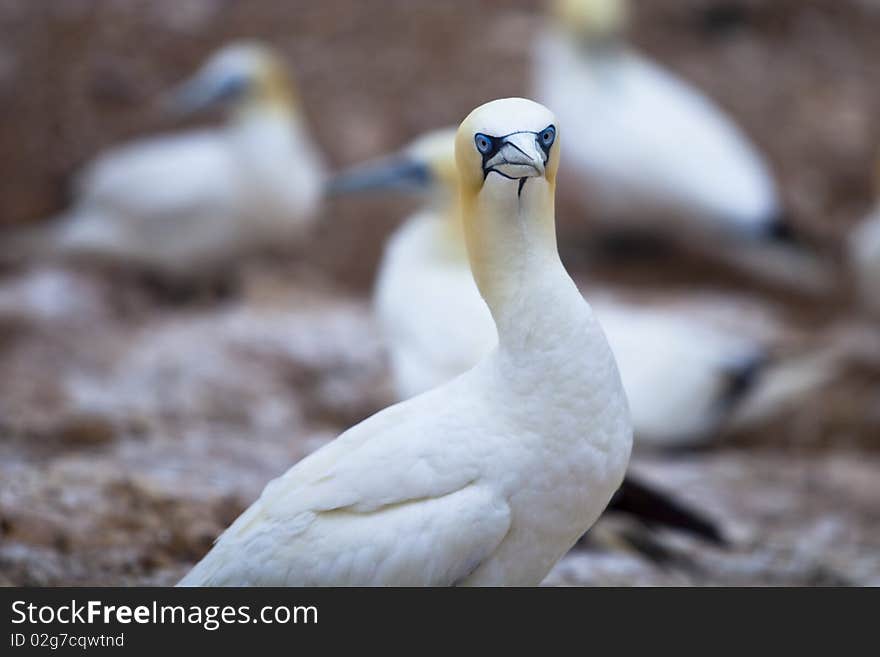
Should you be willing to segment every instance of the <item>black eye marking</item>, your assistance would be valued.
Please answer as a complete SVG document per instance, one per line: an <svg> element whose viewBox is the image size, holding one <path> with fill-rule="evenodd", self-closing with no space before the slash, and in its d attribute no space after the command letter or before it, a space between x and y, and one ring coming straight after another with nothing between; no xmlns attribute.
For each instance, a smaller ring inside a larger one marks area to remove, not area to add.
<svg viewBox="0 0 880 657"><path fill-rule="evenodd" d="M487 167L487 162L496 155L503 142L503 138L495 138L482 133L477 133L474 138L476 147L482 158L482 165L484 176L484 180L492 169Z"/></svg>
<svg viewBox="0 0 880 657"><path fill-rule="evenodd" d="M549 159L549 151L555 141L556 135L555 126L551 124L540 132L524 131L517 131L501 136L490 136L483 133L476 133L474 138L476 147L482 158L482 167L485 181L489 173L494 172L506 178L519 181L518 190L518 196L522 193L526 178L513 178L493 167L487 167L488 161L492 159L504 145L508 144L517 150L524 152L515 144L506 140L513 135L520 134L531 134L535 136L536 142L544 154L544 165Z"/></svg>

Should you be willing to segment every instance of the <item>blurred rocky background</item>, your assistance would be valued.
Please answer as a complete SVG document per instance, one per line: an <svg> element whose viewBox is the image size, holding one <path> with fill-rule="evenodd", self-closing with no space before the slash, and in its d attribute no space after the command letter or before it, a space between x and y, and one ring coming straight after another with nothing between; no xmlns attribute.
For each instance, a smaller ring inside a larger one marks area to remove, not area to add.
<svg viewBox="0 0 880 657"><path fill-rule="evenodd" d="M329 204L308 250L250 264L240 299L169 307L130 281L94 272L50 266L7 272L0 282L0 583L13 585L172 584L256 495L268 479L390 400L384 354L366 299L384 239L412 202L362 199ZM452 124L485 99L528 93L528 54L521 48L541 23L540 4L526 1L150 0L0 0L0 225L41 221L64 207L77 168L106 146L145 133L175 129L155 107L159 94L193 70L210 51L236 37L258 37L278 47L288 60L317 141L334 169L395 149L426 129ZM664 536L676 558L657 562L630 550L575 549L547 580L556 584L880 584L880 370L869 354L840 381L772 423L697 452L639 458L639 472L721 518L734 543L727 552ZM769 156L797 226L831 253L839 251L843 234L871 207L880 134L879 40L880 2L865 0L643 0L636 3L633 39L639 46L719 100ZM813 334L839 299L813 301L778 293L760 304L786 323L795 339ZM672 261L659 275L724 289L738 286L730 274ZM572 227L568 250L576 271L578 231ZM564 225L580 225L578 211L564 206ZM626 282L655 285L655 275L643 274Z"/></svg>

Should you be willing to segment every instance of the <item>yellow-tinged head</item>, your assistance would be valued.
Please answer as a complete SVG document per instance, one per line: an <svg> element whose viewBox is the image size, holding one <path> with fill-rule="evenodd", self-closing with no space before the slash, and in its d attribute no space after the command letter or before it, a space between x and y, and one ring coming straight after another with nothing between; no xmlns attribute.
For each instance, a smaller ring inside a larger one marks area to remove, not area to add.
<svg viewBox="0 0 880 657"><path fill-rule="evenodd" d="M279 55L269 47L259 42L233 42L212 55L194 75L174 90L171 96L171 108L179 113L187 114L218 106L238 114L257 109L268 109L291 113L298 107L294 87Z"/></svg>
<svg viewBox="0 0 880 657"><path fill-rule="evenodd" d="M457 192L458 177L454 154L455 128L446 128L427 133L412 142L399 152L352 168L336 175L328 182L327 190L330 195L341 195L377 191L409 191L433 193L446 201Z"/></svg>
<svg viewBox="0 0 880 657"><path fill-rule="evenodd" d="M473 110L464 120L457 131L455 148L457 165L463 200L470 200L485 193L510 193L520 198L527 188L546 187L551 198L554 192L559 159L559 136L555 117L546 107L530 100L519 98L508 98L489 102Z"/></svg>
<svg viewBox="0 0 880 657"><path fill-rule="evenodd" d="M444 219L447 230L441 234L447 238L436 246L448 254L447 246L458 257L464 257L464 236L462 231L458 205L458 173L455 157L455 137L457 128L450 127L429 132L419 137L395 154L353 167L334 176L327 184L326 191L329 195L334 196L373 192L414 192L427 197L429 211Z"/></svg>
<svg viewBox="0 0 880 657"><path fill-rule="evenodd" d="M418 138L407 147L405 152L411 160L423 163L427 170L432 184L442 187L443 191L453 193L457 190L458 178L455 156L455 142L456 128L450 127L430 132Z"/></svg>
<svg viewBox="0 0 880 657"><path fill-rule="evenodd" d="M555 235L554 202L556 176L559 164L560 135L555 117L546 107L521 97L491 101L473 110L459 127L456 137L456 159L459 176L460 209L472 272L484 298L492 309L504 307L518 295L515 270L535 261L558 261Z"/></svg>
<svg viewBox="0 0 880 657"><path fill-rule="evenodd" d="M599 41L616 38L626 30L629 18L629 8L627 0L552 0L551 9L552 16L563 28L584 39Z"/></svg>

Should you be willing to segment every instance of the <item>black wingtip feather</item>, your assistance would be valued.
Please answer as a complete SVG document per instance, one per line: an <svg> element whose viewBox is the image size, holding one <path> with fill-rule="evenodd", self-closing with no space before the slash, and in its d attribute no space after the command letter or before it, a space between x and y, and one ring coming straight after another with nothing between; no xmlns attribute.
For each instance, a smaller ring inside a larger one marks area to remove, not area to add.
<svg viewBox="0 0 880 657"><path fill-rule="evenodd" d="M689 534L715 546L726 547L728 543L718 526L702 513L678 501L668 493L662 492L628 474L623 483L610 502L609 509L633 516L646 525L665 527Z"/></svg>

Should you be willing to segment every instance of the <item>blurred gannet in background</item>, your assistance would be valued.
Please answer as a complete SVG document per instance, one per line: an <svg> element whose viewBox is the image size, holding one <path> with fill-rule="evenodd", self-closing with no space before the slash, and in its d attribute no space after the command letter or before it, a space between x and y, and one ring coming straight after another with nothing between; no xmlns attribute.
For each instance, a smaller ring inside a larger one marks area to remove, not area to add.
<svg viewBox="0 0 880 657"><path fill-rule="evenodd" d="M374 303L389 351L395 388L399 399L406 399L442 384L470 368L495 346L497 337L489 310L479 294L470 271L456 196L457 182L454 166L454 130L448 129L424 135L398 154L336 176L328 186L331 193L344 194L375 189L414 189L428 194L426 204L407 219L388 241L378 274ZM619 300L598 290L590 299L615 354L632 413L636 438L638 442L663 446L690 444L713 438L724 421L758 381L767 361L765 348L758 340L713 327L670 309L642 308Z"/></svg>
<svg viewBox="0 0 880 657"><path fill-rule="evenodd" d="M181 585L537 585L600 514L623 479L631 448L631 430L626 401L611 351L589 307L560 262L555 239L554 198L559 148L556 119L546 108L525 99L503 99L478 107L462 123L455 142L466 240L474 275L495 321L500 338L498 347L470 371L438 388L379 412L312 454L267 486L260 498L234 522L200 563L182 580Z"/></svg>
<svg viewBox="0 0 880 657"><path fill-rule="evenodd" d="M224 126L141 140L112 150L91 163L77 180L76 198L72 209L47 226L22 236L24 244L12 242L13 246L45 253L110 259L172 275L191 274L227 265L229 256L297 238L317 209L323 179L321 159L302 123L298 101L280 58L270 48L246 41L229 45L212 56L194 76L175 90L168 101L171 109L183 114L221 106L228 115Z"/></svg>
<svg viewBox="0 0 880 657"><path fill-rule="evenodd" d="M569 154L570 173L595 182L591 192L616 209L649 208L655 213L625 212L614 220L653 221L659 208L670 213L670 219L690 220L690 226L714 233L721 231L751 238L785 236L789 228L781 220L781 206L776 185L766 162L731 119L700 91L629 47L624 38L629 6L624 0L553 0L550 24L535 44L533 84L537 95L549 106L556 108L567 127L574 152Z"/></svg>
<svg viewBox="0 0 880 657"><path fill-rule="evenodd" d="M880 317L880 202L878 202L871 214L856 227L849 236L848 245L849 259L860 301L867 310L875 316Z"/></svg>
<svg viewBox="0 0 880 657"><path fill-rule="evenodd" d="M567 174L586 184L572 185L572 189L588 189L586 202L605 211L606 226L611 232L657 235L765 282L813 295L830 294L837 281L831 265L798 240L786 219L775 181L764 158L730 118L698 89L633 50L623 39L629 13L626 0L553 0L551 20L535 43L533 84L536 96L559 113L560 118L568 127L573 150Z"/></svg>

